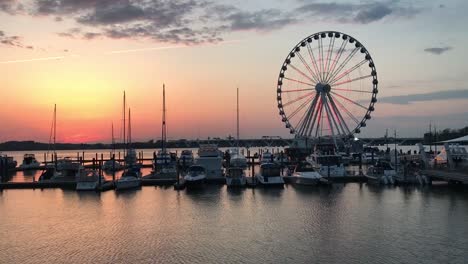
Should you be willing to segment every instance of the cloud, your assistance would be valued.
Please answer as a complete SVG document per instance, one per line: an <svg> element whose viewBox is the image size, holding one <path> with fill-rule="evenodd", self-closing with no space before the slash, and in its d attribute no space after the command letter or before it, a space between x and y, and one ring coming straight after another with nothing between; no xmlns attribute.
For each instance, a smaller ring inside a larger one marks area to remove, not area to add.
<svg viewBox="0 0 468 264"><path fill-rule="evenodd" d="M398 1L385 1L381 2L371 1L365 1L360 3L332 2L317 2L307 3L297 8L296 11L303 14L314 17L319 20L339 22L340 23L351 23L366 24L382 20L383 18L411 17L420 12L421 10L410 5L403 4Z"/></svg>
<svg viewBox="0 0 468 264"><path fill-rule="evenodd" d="M0 44L3 45L12 47L16 47L29 49L33 49L34 47L30 45L24 45L21 40L21 37L19 36L9 36L5 34L5 32L0 30Z"/></svg>
<svg viewBox="0 0 468 264"><path fill-rule="evenodd" d="M379 103L401 104L399 105L409 104L415 102L427 101L438 100L463 99L468 98L468 90L450 90L448 91L442 91L429 93L404 95L394 96L379 98Z"/></svg>
<svg viewBox="0 0 468 264"><path fill-rule="evenodd" d="M452 47L448 46L444 47L437 47L427 48L423 50L426 52L431 53L436 55L440 55L448 51L453 49Z"/></svg>

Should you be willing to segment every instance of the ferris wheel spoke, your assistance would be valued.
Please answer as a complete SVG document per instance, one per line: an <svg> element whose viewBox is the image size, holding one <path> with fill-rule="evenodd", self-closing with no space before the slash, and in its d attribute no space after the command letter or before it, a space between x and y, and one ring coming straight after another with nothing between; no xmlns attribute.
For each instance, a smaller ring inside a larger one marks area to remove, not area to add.
<svg viewBox="0 0 468 264"><path fill-rule="evenodd" d="M303 116L301 118L298 123L299 127L298 133L301 135L302 135L306 126L310 121L311 117L319 96L320 95L316 94L313 100L309 105L309 106L308 110L304 112Z"/></svg>
<svg viewBox="0 0 468 264"><path fill-rule="evenodd" d="M304 99L305 98L314 94L314 92L310 92L312 93L308 93L293 100L283 104L283 107L285 107L297 102Z"/></svg>
<svg viewBox="0 0 468 264"><path fill-rule="evenodd" d="M316 121L318 114L320 108L322 103L321 97L317 94L317 102L313 106L311 110L312 116L311 114L312 118L307 122L306 127L304 129L303 134L307 136L310 136L313 130L314 125Z"/></svg>
<svg viewBox="0 0 468 264"><path fill-rule="evenodd" d="M356 81L362 80L364 79L374 77L371 75L365 75L367 76L362 76L352 79L344 81L337 83L331 84L331 87L334 87L349 83Z"/></svg>
<svg viewBox="0 0 468 264"><path fill-rule="evenodd" d="M367 60L365 59L363 60L347 70L342 73L333 79L328 82L331 84L332 84L343 78L345 76L357 69L365 63L366 63Z"/></svg>
<svg viewBox="0 0 468 264"><path fill-rule="evenodd" d="M346 41L343 41L340 47L340 48L335 56L335 58L331 68L330 72L334 72L335 69L341 57L345 50L345 48L348 42L348 39L344 40Z"/></svg>
<svg viewBox="0 0 468 264"><path fill-rule="evenodd" d="M332 91L330 91L330 92L339 97L343 99L360 107L366 110L368 109L368 108L348 98L344 96L339 94Z"/></svg>
<svg viewBox="0 0 468 264"><path fill-rule="evenodd" d="M330 130L333 137L335 136L335 132L333 126L334 128L335 119L334 121L332 114L331 116L329 105L326 98L324 93L322 93L323 100L325 103L325 110L327 122Z"/></svg>
<svg viewBox="0 0 468 264"><path fill-rule="evenodd" d="M337 105L346 113L347 113L348 116L357 124L359 124L359 120L351 113L352 112L348 110L339 100L335 100L335 98L334 97L330 95L333 99L334 103L335 101Z"/></svg>
<svg viewBox="0 0 468 264"><path fill-rule="evenodd" d="M329 48L328 46L328 51L326 63L326 74L325 79L328 79L328 77L330 73L330 69L331 59L333 52L335 40L335 36L334 36L330 39Z"/></svg>
<svg viewBox="0 0 468 264"><path fill-rule="evenodd" d="M314 82L314 80L312 79L307 75L303 72L293 65L290 65L290 67L297 71L299 73L307 79L312 82Z"/></svg>
<svg viewBox="0 0 468 264"><path fill-rule="evenodd" d="M345 121L337 107L332 97L328 92L327 94L328 98L334 113L336 116L338 120L338 122L343 132L343 134L350 134L350 131Z"/></svg>
<svg viewBox="0 0 468 264"><path fill-rule="evenodd" d="M354 56L357 52L359 49L360 48L356 48L349 54L348 55L333 73L332 73L327 81L327 83L330 79L334 79L336 76L336 75L340 73L340 72Z"/></svg>
<svg viewBox="0 0 468 264"><path fill-rule="evenodd" d="M284 79L298 83L303 84L309 86L314 86L313 84L301 81L296 79L286 77L282 78ZM305 90L309 90L310 89L305 89ZM311 89L313 88L309 88Z"/></svg>
<svg viewBox="0 0 468 264"><path fill-rule="evenodd" d="M295 109L289 116L285 117L289 120L290 120L301 110L310 102L308 101L303 102L297 109Z"/></svg>
<svg viewBox="0 0 468 264"><path fill-rule="evenodd" d="M314 73L310 67L306 62L305 60L299 52L296 53L300 59L311 75L311 77L314 81L318 83L319 82L317 77L315 73Z"/></svg>
<svg viewBox="0 0 468 264"><path fill-rule="evenodd" d="M367 93L371 94L374 92L370 91L364 91L352 89L347 89L333 88L333 91L347 91L354 92Z"/></svg>
<svg viewBox="0 0 468 264"><path fill-rule="evenodd" d="M319 54L320 72L320 81L322 82L324 79L324 70L323 47L323 39L320 37L318 41L319 45Z"/></svg>
<svg viewBox="0 0 468 264"><path fill-rule="evenodd" d="M318 80L320 80L319 75L320 71L312 49L309 42L307 42L307 47L310 59L311 59L313 66L314 64L315 72L318 74L316 74L318 78Z"/></svg>
<svg viewBox="0 0 468 264"><path fill-rule="evenodd" d="M318 133L321 128L323 124L323 118L322 114L323 106L323 100L320 105L316 128L315 137L318 137Z"/></svg>

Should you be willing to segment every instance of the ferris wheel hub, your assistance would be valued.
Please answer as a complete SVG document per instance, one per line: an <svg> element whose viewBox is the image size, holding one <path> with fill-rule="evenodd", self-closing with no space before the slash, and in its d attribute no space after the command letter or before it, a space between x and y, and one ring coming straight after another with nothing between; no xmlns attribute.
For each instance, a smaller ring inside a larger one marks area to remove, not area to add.
<svg viewBox="0 0 468 264"><path fill-rule="evenodd" d="M329 93L331 89L331 86L329 84L325 83L326 84L321 83L317 83L315 87L316 92L319 93Z"/></svg>

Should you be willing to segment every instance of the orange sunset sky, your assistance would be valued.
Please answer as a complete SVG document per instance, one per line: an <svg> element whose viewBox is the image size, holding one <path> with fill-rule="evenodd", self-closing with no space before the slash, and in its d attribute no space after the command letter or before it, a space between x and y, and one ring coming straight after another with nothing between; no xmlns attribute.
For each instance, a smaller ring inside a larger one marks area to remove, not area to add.
<svg viewBox="0 0 468 264"><path fill-rule="evenodd" d="M278 113L276 98L276 84L280 68L287 54L304 37L319 31L334 30L348 33L365 45L375 60L380 82L376 110L361 136L383 136L385 129L398 129L400 136L421 136L431 122L441 128L460 128L468 124L468 89L467 85L468 65L466 24L468 19L463 13L468 7L466 1L387 1L252 1L89 1L82 0L30 1L0 0L0 141L17 140L48 141L54 104L57 104L57 124L58 142L110 142L112 122L118 137L121 125L122 99L124 89L132 112L133 141L156 139L160 137L162 102L162 83L166 84L168 139L220 137L236 134L236 86L240 89L241 138L252 138L264 135L290 137Z"/></svg>

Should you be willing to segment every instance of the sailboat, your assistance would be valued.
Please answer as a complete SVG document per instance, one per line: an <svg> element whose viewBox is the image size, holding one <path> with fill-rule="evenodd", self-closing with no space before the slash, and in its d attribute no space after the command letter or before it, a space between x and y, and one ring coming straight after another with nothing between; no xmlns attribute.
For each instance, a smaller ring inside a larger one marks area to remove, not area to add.
<svg viewBox="0 0 468 264"><path fill-rule="evenodd" d="M176 166L176 161L174 156L168 151L166 147L167 139L166 114L165 93L165 86L163 83L163 109L162 118L161 137L162 145L155 158L153 165L154 173L157 178L175 178L177 173Z"/></svg>
<svg viewBox="0 0 468 264"><path fill-rule="evenodd" d="M235 150L230 153L230 157L229 166L227 170L226 178L226 182L228 187L237 186L241 187L246 185L246 178L244 170L247 166L247 160L244 155L241 154L239 148L239 119L239 90L237 87L237 146Z"/></svg>
<svg viewBox="0 0 468 264"><path fill-rule="evenodd" d="M105 171L112 172L117 171L122 169L122 165L117 161L113 158L115 158L115 142L114 133L113 122L111 127L112 133L112 148L111 157L109 160L105 161L102 167L103 170Z"/></svg>
<svg viewBox="0 0 468 264"><path fill-rule="evenodd" d="M139 164L137 164L136 152L131 146L131 111L129 108L128 116L129 120L128 121L128 142L125 136L125 130L126 122L125 117L126 107L126 103L125 90L124 93L124 97L123 108L124 106L123 115L123 126L124 144L125 148L124 153L126 153L125 158L125 165L126 169L123 171L122 175L116 182L115 186L117 190L121 190L135 188L141 186L141 172Z"/></svg>

